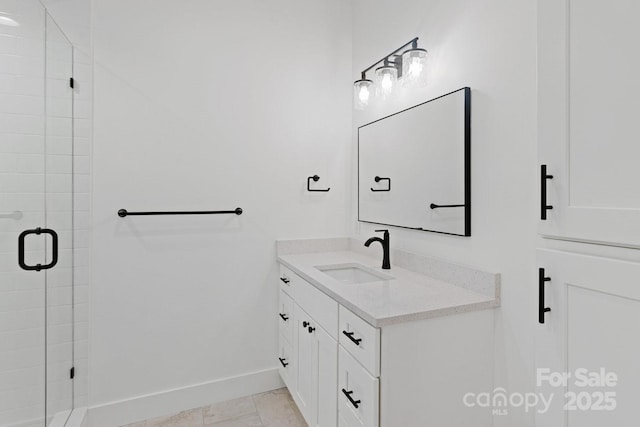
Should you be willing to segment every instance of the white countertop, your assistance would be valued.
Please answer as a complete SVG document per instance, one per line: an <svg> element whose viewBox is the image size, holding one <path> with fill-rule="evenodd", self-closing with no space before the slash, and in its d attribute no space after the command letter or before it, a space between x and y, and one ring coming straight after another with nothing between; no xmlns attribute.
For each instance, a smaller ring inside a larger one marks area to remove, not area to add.
<svg viewBox="0 0 640 427"><path fill-rule="evenodd" d="M392 258L391 270L381 270L381 259L347 251L279 255L278 261L292 270L304 279L375 327L381 327L399 323L497 307L499 300L431 277L394 266ZM322 265L357 263L373 269L381 273L392 276L394 279L368 283L354 284L345 284L314 268Z"/></svg>

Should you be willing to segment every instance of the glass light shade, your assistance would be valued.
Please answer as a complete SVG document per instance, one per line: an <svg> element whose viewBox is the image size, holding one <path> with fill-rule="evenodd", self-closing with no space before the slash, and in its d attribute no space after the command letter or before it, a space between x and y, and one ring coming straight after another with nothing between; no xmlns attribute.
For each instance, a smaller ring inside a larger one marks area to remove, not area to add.
<svg viewBox="0 0 640 427"><path fill-rule="evenodd" d="M383 99L389 97L392 93L397 84L398 70L393 66L389 65L385 65L376 69L375 73L376 77L376 86L377 96Z"/></svg>
<svg viewBox="0 0 640 427"><path fill-rule="evenodd" d="M354 82L354 108L358 110L362 110L366 108L373 97L372 88L373 90L373 81L366 79L362 79Z"/></svg>
<svg viewBox="0 0 640 427"><path fill-rule="evenodd" d="M9 17L0 15L0 24L13 27L17 27L21 25L16 21L13 19Z"/></svg>
<svg viewBox="0 0 640 427"><path fill-rule="evenodd" d="M415 48L405 51L402 56L403 72L403 80L405 85L418 86L426 86L427 82L426 77L426 69L427 53L426 49Z"/></svg>

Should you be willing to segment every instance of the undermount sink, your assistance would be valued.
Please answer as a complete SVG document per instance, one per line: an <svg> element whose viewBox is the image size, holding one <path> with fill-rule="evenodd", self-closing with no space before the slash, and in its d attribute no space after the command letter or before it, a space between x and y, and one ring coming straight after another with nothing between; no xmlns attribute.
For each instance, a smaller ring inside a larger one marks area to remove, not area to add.
<svg viewBox="0 0 640 427"><path fill-rule="evenodd" d="M316 266L315 268L334 279L346 284L355 284L385 281L393 279L393 277L376 271L368 267L354 263L348 264L340 264L334 265Z"/></svg>

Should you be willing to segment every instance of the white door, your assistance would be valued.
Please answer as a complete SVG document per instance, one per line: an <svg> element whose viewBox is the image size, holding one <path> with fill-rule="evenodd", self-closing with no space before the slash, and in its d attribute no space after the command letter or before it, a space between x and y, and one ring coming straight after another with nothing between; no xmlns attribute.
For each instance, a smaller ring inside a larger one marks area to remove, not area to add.
<svg viewBox="0 0 640 427"><path fill-rule="evenodd" d="M539 160L553 178L541 180L541 187L547 187L546 201L541 197L541 218L544 204L553 207L546 211L547 219L539 221L541 234L577 240L608 243L631 247L640 247L640 169L638 165L640 146L636 123L640 114L640 57L640 29L636 19L640 14L640 2L633 0L538 0L538 26Z"/></svg>
<svg viewBox="0 0 640 427"><path fill-rule="evenodd" d="M636 427L640 418L640 364L640 263L629 262L549 250L538 250L538 262L547 280L541 280L544 298L541 294L542 323L537 325L536 354L538 392L552 402L547 412L541 402L536 408L536 427L599 427L603 426Z"/></svg>

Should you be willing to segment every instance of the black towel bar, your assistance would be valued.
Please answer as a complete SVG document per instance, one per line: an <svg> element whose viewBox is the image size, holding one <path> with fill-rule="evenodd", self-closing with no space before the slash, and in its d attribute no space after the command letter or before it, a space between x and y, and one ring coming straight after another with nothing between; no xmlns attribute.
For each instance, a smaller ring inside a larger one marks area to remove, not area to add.
<svg viewBox="0 0 640 427"><path fill-rule="evenodd" d="M163 215L201 215L224 214L232 214L241 215L243 212L242 208L236 208L235 210L217 211L168 211L146 212L130 212L125 209L120 209L117 213L119 217L134 216L140 216Z"/></svg>

